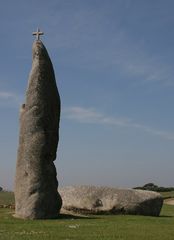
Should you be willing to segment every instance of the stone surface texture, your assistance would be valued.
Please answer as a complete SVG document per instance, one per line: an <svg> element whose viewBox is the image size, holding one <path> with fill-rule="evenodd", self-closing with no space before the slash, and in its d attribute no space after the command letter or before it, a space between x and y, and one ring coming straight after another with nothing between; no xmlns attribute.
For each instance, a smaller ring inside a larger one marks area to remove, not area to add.
<svg viewBox="0 0 174 240"><path fill-rule="evenodd" d="M142 215L155 216L159 216L163 204L163 200L161 195L157 193L150 191L137 190L129 189L121 189L105 187L87 186L70 186L59 189L59 191L62 198L63 202L62 210L85 214L125 214Z"/></svg>
<svg viewBox="0 0 174 240"><path fill-rule="evenodd" d="M53 161L56 159L56 155L59 137L60 104L60 98L56 84L54 72L52 64L46 49L42 42L40 40L33 42L32 56L33 54L32 67L29 78L28 86L26 94L26 102L22 106L20 112L20 131L18 153L16 169L15 188L15 217L33 219L56 218L59 213L62 204L62 200L57 190L58 186L57 175L56 169Z"/></svg>

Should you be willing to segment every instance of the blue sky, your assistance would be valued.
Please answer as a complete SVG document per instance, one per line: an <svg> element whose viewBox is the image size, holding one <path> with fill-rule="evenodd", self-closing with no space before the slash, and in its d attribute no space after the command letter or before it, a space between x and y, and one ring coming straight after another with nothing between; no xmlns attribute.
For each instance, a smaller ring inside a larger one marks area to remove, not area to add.
<svg viewBox="0 0 174 240"><path fill-rule="evenodd" d="M19 107L25 100L25 93L29 72L31 68L31 49L34 39L31 33L39 26L46 34L41 38L51 57L54 67L58 86L62 102L62 108L60 130L60 139L56 163L59 185L92 184L125 187L132 187L150 182L165 186L174 186L173 174L174 164L174 113L173 109L174 97L174 2L170 0L58 0L47 1L43 0L17 1L2 0L0 11L0 35L1 49L0 60L1 64L0 79L0 180L0 186L9 189L13 189L19 129Z"/></svg>

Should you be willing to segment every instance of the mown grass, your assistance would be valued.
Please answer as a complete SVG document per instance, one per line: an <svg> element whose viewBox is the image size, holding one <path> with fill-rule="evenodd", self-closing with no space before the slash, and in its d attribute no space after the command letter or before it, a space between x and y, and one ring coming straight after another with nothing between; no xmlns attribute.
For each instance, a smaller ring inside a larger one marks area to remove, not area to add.
<svg viewBox="0 0 174 240"><path fill-rule="evenodd" d="M17 219L13 217L14 210L2 208L0 210L0 240L46 240L44 239L53 240L61 239L66 240L103 240L173 240L174 232L174 206L163 205L160 217L131 216L129 215L119 215L115 216L111 215L80 217L68 215L61 215L59 219L53 220L25 220ZM0 202L8 205L14 199L12 194L7 195L0 193Z"/></svg>
<svg viewBox="0 0 174 240"><path fill-rule="evenodd" d="M14 204L14 193L13 192L1 191L0 194L0 205L5 205Z"/></svg>
<svg viewBox="0 0 174 240"><path fill-rule="evenodd" d="M163 196L164 199L170 198L174 198L174 191L169 191L171 192L163 192L159 193Z"/></svg>
<svg viewBox="0 0 174 240"><path fill-rule="evenodd" d="M0 240L27 240L31 239L38 240L40 239L45 240L45 239L54 240L60 239L69 240L73 239L76 240L93 240L91 239L100 240L116 240L114 239L123 240L173 240L174 232L174 206L170 206L164 205L160 217L131 216L129 215L115 216L111 215L103 216L77 217L66 215L61 215L60 219L54 220L26 220L16 219L12 217L13 211L10 209L0 209Z"/></svg>

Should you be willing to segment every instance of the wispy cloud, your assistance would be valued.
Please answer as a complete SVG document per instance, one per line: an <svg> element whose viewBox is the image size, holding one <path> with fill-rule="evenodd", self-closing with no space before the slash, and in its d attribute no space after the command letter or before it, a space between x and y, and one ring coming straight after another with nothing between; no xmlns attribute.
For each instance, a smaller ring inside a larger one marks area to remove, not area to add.
<svg viewBox="0 0 174 240"><path fill-rule="evenodd" d="M66 59L62 59L62 61L66 61L66 65L70 63L71 67L74 63L80 68L96 68L94 69L110 68L115 69L116 72L120 72L122 75L126 75L126 79L138 79L139 83L160 83L167 86L172 84L174 87L173 78L174 72L172 63L168 58L167 62L167 52L160 55L152 51L149 51L149 46L143 36L140 35L133 39L129 29L130 25L122 25L122 13L112 15L113 11L112 7L108 5L107 8L100 8L100 10L93 8L84 8L81 6L78 10L78 16L70 1L69 4L66 8L67 14L62 11L59 12L59 21L49 21L53 26L48 29L53 32L49 34L55 36L49 40L52 46L60 48L67 49L70 54ZM125 9L126 8L131 6L131 1L126 1ZM107 13L109 11L114 18L108 18ZM56 26L60 31L56 33L54 29ZM141 19L141 14L138 14L139 18L137 20ZM117 4L119 9L121 2ZM121 6L120 11L124 10ZM153 36L154 41L155 43L155 36ZM147 28L149 23L148 21L147 21ZM136 31L133 27L132 31ZM51 15L54 20L54 15Z"/></svg>
<svg viewBox="0 0 174 240"><path fill-rule="evenodd" d="M96 124L100 124L111 125L121 127L125 127L138 129L142 131L150 134L155 136L159 136L165 139L174 141L174 134L165 131L157 130L145 125L133 122L131 119L127 118L123 118L107 116L104 114L96 111L95 109L91 108L85 108L77 106L66 108L63 110L63 114L65 118L73 120L82 123Z"/></svg>
<svg viewBox="0 0 174 240"><path fill-rule="evenodd" d="M22 96L21 96L18 94L14 92L6 91L0 91L0 104L6 105L4 104L10 105L8 104L18 105L22 103Z"/></svg>
<svg viewBox="0 0 174 240"><path fill-rule="evenodd" d="M129 77L135 77L142 83L161 83L164 85L168 85L169 82L173 82L173 76L174 72L172 66L168 65L164 63L163 59L158 56L148 54L145 49L143 45L139 43L138 42L136 47L134 43L130 43L124 40L126 39L124 37L121 42L118 44L118 48L117 53L119 52L119 58L114 60L114 56L112 59L113 64L115 64L122 73L127 75ZM127 47L128 48L124 49L124 42Z"/></svg>
<svg viewBox="0 0 174 240"><path fill-rule="evenodd" d="M9 99L14 98L12 99L16 98L16 95L14 93L10 92L7 92L4 91L0 92L0 98L3 99Z"/></svg>

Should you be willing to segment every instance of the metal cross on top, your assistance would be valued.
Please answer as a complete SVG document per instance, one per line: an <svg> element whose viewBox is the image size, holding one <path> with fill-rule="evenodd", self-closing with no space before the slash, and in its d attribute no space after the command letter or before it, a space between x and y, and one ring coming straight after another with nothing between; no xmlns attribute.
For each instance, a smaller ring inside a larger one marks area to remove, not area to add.
<svg viewBox="0 0 174 240"><path fill-rule="evenodd" d="M39 28L37 28L37 31L32 33L32 35L35 35L36 37L37 42L39 39L40 41L40 35L44 35L44 32L41 32Z"/></svg>

